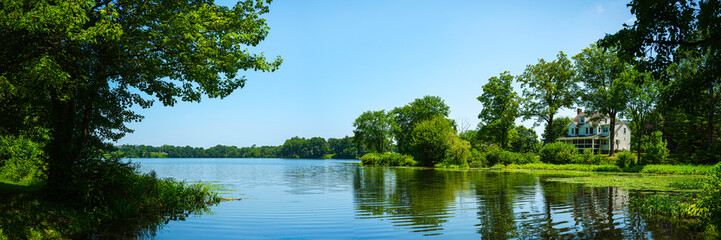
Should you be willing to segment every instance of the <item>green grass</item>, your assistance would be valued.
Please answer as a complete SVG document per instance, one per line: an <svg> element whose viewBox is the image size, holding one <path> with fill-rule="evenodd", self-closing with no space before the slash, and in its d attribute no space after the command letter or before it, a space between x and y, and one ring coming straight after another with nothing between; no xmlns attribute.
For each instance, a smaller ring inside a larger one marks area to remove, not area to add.
<svg viewBox="0 0 721 240"><path fill-rule="evenodd" d="M680 182L689 182L700 181L696 179L702 179L705 177L690 175L674 175L670 176L666 175L655 175L628 173L606 174L597 173L588 176L553 178L547 180L552 181L570 183L576 183L583 184L590 187L617 187L634 190L667 191L700 191L697 189L685 189L674 186Z"/></svg>
<svg viewBox="0 0 721 240"><path fill-rule="evenodd" d="M646 165L639 171L642 173L646 173L669 174L681 174L700 175L704 175L709 173L713 166L707 165Z"/></svg>
<svg viewBox="0 0 721 240"><path fill-rule="evenodd" d="M612 165L597 165L575 164L559 164L537 163L531 163L522 165L514 164L510 164L501 168L506 169L516 169L539 170L563 170L580 171L603 172L620 172L621 170L618 166Z"/></svg>

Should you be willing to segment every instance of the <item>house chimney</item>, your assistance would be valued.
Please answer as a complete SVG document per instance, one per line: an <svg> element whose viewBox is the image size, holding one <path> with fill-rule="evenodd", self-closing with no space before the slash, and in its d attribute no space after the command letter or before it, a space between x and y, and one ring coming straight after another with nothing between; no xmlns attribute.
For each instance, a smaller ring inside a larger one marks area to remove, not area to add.
<svg viewBox="0 0 721 240"><path fill-rule="evenodd" d="M582 109L581 108L577 108L577 115L580 115L582 113Z"/></svg>

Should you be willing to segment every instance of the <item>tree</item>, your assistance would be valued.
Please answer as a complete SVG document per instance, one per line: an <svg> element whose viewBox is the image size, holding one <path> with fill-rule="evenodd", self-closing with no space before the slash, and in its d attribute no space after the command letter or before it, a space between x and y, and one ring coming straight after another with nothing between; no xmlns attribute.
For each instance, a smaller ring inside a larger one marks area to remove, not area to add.
<svg viewBox="0 0 721 240"><path fill-rule="evenodd" d="M440 162L446 157L446 149L448 151L449 137L456 137L453 129L453 125L451 121L441 116L436 116L432 118L421 122L416 125L410 135L411 138L408 146L409 152L414 158L417 161L424 166L431 167ZM463 141L459 139L458 141Z"/></svg>
<svg viewBox="0 0 721 240"><path fill-rule="evenodd" d="M549 142L554 142L559 138L565 136L568 132L568 127L572 120L571 118L567 117L560 117L554 119L551 127L550 128L546 128L542 134L542 139L548 139L551 141Z"/></svg>
<svg viewBox="0 0 721 240"><path fill-rule="evenodd" d="M179 100L197 102L204 96L212 98L224 98L245 84L245 78L237 76L240 70L275 71L283 61L279 58L269 62L262 54L251 53L244 47L255 46L265 39L269 29L261 15L267 13L269 1L251 0L240 2L231 8L215 5L213 1L199 0L180 2L145 2L130 0L126 1L66 1L62 3L15 1L3 3L0 18L0 82L2 90L0 104L15 109L34 109L39 120L31 123L50 130L50 142L45 149L49 157L49 189L69 189L73 168L79 161L96 159L101 149L111 147L103 141L117 140L132 130L125 126L126 122L141 120L141 116L130 110L131 106L150 107L154 98L166 106L171 106ZM24 124L2 122L2 132L11 126Z"/></svg>
<svg viewBox="0 0 721 240"><path fill-rule="evenodd" d="M501 148L505 148L507 144L507 139L508 131L514 126L514 122L519 114L517 95L513 90L511 85L513 81L513 78L508 71L502 73L497 77L493 77L489 78L488 83L483 86L483 94L476 99L482 103L482 109L478 117L486 126L491 126L492 134L500 137L498 143Z"/></svg>
<svg viewBox="0 0 721 240"><path fill-rule="evenodd" d="M642 164L641 147L645 134L646 126L646 120L653 111L659 94L658 83L650 74L643 73L641 76L635 78L637 81L629 85L629 89L630 97L626 107L620 114L627 119L631 120L629 127L631 128L632 136L632 143L636 144L637 158L637 162Z"/></svg>
<svg viewBox="0 0 721 240"><path fill-rule="evenodd" d="M411 133L417 123L434 118L438 116L445 117L447 118L450 112L449 108L441 98L436 96L424 96L423 98L419 98L408 104L402 107L396 107L392 112L395 124L393 131L398 149L399 153L406 154L410 153L409 144L411 140ZM455 125L452 120L450 124Z"/></svg>
<svg viewBox="0 0 721 240"><path fill-rule="evenodd" d="M514 137L510 137L510 150L514 152L519 152L523 153L532 152L537 152L539 148L539 144L538 137L533 129L527 128L521 125L517 125L511 132L515 134L508 134Z"/></svg>
<svg viewBox="0 0 721 240"><path fill-rule="evenodd" d="M693 115L705 115L706 151L713 152L714 137L720 130L715 124L721 102L721 40L721 1L716 0L710 1L647 1L633 0L628 5L636 20L632 25L623 24L625 28L600 40L600 44L605 47L618 47L619 56L626 61L635 61L643 70L654 73L654 77L661 79L667 87L662 94L661 104L686 111ZM667 70L672 65L682 65L690 59L697 62L693 67L695 74L671 77L672 71Z"/></svg>
<svg viewBox="0 0 721 240"><path fill-rule="evenodd" d="M557 59L551 62L547 62L541 58L538 63L534 65L528 65L521 76L518 77L518 81L522 83L524 100L522 109L523 111L524 120L536 118L536 124L546 121L546 132L549 132L553 126L554 115L562 108L570 108L576 98L576 87L575 71L571 63L563 52L559 52ZM554 142L553 135L547 135L543 142L548 143Z"/></svg>
<svg viewBox="0 0 721 240"><path fill-rule="evenodd" d="M332 158L339 159L354 159L358 157L358 148L357 148L353 138L346 135L343 139L329 138L328 141L330 151L334 154Z"/></svg>
<svg viewBox="0 0 721 240"><path fill-rule="evenodd" d="M357 145L362 145L371 151L381 153L391 150L393 120L392 115L384 110L378 111L367 111L363 113L354 121L353 125L356 129L354 131L354 136L353 138Z"/></svg>
<svg viewBox="0 0 721 240"><path fill-rule="evenodd" d="M621 61L615 54L612 49L606 51L593 44L574 57L579 80L582 84L579 104L585 107L587 113L599 112L602 118L610 118L610 128L609 155L614 157L615 133L616 118L618 113L625 110L630 100L630 96L631 82L641 75L629 64ZM590 119L596 121L601 119Z"/></svg>

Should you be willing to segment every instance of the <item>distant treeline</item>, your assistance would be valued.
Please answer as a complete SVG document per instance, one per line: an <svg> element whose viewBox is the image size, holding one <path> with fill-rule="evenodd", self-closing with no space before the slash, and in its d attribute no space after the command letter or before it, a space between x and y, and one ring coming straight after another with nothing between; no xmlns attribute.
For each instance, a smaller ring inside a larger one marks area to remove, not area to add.
<svg viewBox="0 0 721 240"><path fill-rule="evenodd" d="M260 146L242 147L219 145L205 149L200 147L163 145L159 147L143 145L124 145L118 146L116 151L107 153L109 154L127 158L314 158L355 159L365 153L362 149L358 149L352 138L347 136L340 139L332 138L326 139L319 137L307 138L294 137L285 141L283 145L279 146Z"/></svg>

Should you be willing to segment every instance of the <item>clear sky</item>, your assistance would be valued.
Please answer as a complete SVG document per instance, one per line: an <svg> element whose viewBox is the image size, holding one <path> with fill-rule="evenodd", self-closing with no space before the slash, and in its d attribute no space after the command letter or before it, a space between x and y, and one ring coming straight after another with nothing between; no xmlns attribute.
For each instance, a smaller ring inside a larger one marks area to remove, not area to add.
<svg viewBox="0 0 721 240"><path fill-rule="evenodd" d="M307 137L340 138L347 135L352 136L352 123L362 112L370 110L390 110L426 95L440 96L451 109L450 117L459 121L470 122L473 129L478 122L477 116L482 107L476 99L489 78L509 70L513 76L522 73L526 65L538 63L538 59L554 60L560 50L571 57L602 36L619 31L624 23L634 21L624 1L478 1L374 0L349 1L277 0L270 5L270 13L265 16L271 30L265 41L252 50L265 53L271 59L279 55L285 60L279 70L272 73L251 72L241 73L248 78L246 86L224 99L205 99L199 103L180 102L173 107L162 107L157 101L154 107L136 111L146 117L142 122L128 124L135 132L121 139L118 144L172 145L210 147L218 144L240 146L282 145L285 140L294 136ZM575 110L566 109L561 116L574 116ZM533 121L517 122L530 128ZM234 1L219 1L224 5L233 5ZM535 129L540 138L543 125ZM520 93L520 85L516 84L514 89Z"/></svg>

